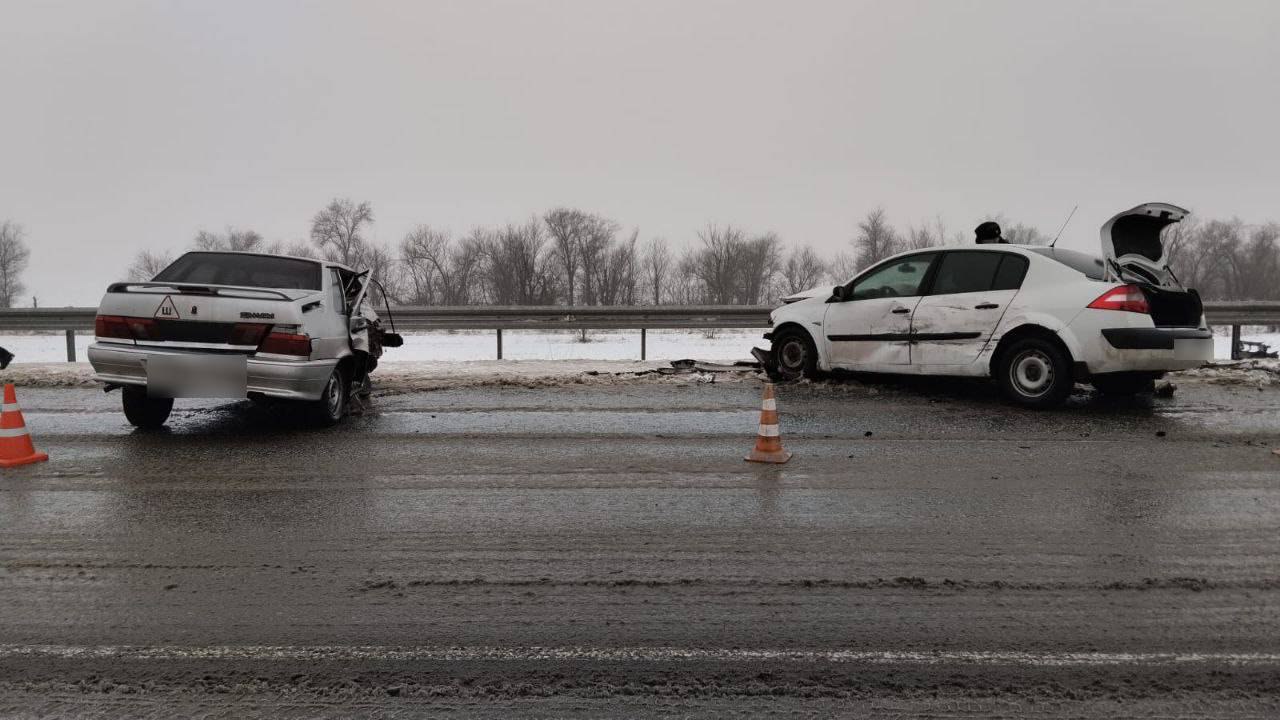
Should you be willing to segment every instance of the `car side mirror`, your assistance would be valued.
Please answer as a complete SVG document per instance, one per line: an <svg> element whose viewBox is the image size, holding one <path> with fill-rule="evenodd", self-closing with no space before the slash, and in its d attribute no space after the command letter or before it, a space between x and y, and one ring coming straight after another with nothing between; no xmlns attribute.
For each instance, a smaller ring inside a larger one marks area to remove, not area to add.
<svg viewBox="0 0 1280 720"><path fill-rule="evenodd" d="M847 288L844 286L835 286L832 291L832 295L829 302L845 302L849 297Z"/></svg>

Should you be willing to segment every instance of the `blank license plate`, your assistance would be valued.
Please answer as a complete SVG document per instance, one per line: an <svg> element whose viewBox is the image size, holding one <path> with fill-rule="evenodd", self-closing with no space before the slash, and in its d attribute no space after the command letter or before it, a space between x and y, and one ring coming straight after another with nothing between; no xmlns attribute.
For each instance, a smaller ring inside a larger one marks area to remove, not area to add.
<svg viewBox="0 0 1280 720"><path fill-rule="evenodd" d="M200 356L152 355L146 361L148 395L158 397L187 398L244 398L247 393L247 358L242 355L204 355Z"/></svg>

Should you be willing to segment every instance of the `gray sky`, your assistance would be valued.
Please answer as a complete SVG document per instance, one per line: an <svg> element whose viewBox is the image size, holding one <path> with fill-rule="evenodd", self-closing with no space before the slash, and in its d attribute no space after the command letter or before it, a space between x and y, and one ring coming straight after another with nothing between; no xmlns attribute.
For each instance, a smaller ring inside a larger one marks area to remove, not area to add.
<svg viewBox="0 0 1280 720"><path fill-rule="evenodd" d="M374 203L377 240L394 243L419 222L463 232L475 225L518 221L562 203L604 213L649 235L686 243L708 221L731 222L830 252L847 243L861 214L881 204L898 225L942 218L965 232L993 211L1053 232L1076 202L1081 206L1061 245L1094 250L1098 226L1114 211L1152 199L1181 204L1202 215L1280 220L1280 2L1043 2L1015 1L857 2L584 1L580 2L178 2L0 0L0 216L26 225L33 254L26 281L43 305L93 305L140 248L184 248L199 229L253 228L271 239L304 239L313 213L336 195Z"/></svg>

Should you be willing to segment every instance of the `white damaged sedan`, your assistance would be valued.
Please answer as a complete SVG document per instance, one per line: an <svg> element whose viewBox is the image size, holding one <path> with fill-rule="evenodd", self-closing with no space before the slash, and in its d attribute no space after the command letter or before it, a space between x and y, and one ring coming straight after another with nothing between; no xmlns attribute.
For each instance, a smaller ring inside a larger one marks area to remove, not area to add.
<svg viewBox="0 0 1280 720"><path fill-rule="evenodd" d="M1199 367L1213 358L1213 337L1205 322L1199 294L1182 286L1166 264L1162 232L1189 213L1173 205L1152 202L1118 214L1101 227L1102 257L1052 247L996 244L933 248L900 253L866 270L844 285L801 293L771 314L771 350L763 359L784 377L794 378L837 369L860 372L995 378L1007 399L1028 407L1053 407L1065 401L1076 381L1092 383L1101 393L1133 394L1150 390L1163 373Z"/></svg>

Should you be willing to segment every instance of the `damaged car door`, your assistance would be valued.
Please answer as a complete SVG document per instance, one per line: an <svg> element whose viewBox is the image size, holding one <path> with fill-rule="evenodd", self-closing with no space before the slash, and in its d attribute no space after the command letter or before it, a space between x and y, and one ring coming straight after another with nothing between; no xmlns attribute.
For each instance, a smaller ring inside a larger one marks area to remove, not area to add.
<svg viewBox="0 0 1280 720"><path fill-rule="evenodd" d="M832 366L847 369L865 368L878 365L907 365L910 361L910 344L911 318L938 252L928 252L898 258L874 268L847 285L838 287L828 304L824 319L824 335L827 341Z"/></svg>
<svg viewBox="0 0 1280 720"><path fill-rule="evenodd" d="M1018 292L1030 262L1016 253L982 250L958 249L945 252L940 259L930 287L916 307L912 317L911 365L961 365L975 362Z"/></svg>

